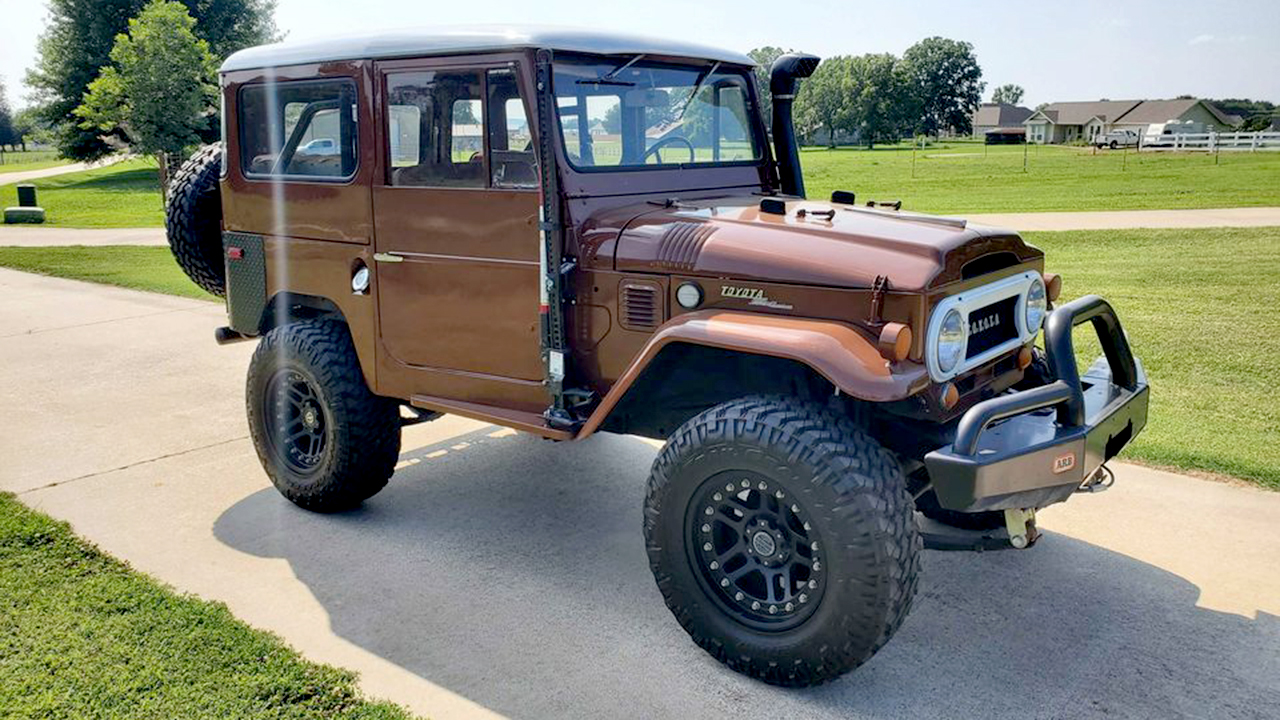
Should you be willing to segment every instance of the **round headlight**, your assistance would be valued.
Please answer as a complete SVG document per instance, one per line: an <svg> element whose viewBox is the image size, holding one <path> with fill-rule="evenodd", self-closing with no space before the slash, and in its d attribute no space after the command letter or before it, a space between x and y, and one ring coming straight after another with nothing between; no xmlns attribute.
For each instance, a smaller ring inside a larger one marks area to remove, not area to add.
<svg viewBox="0 0 1280 720"><path fill-rule="evenodd" d="M941 323L936 344L937 350L937 361L940 370L945 373L951 372L957 365L963 356L966 344L965 324L959 311L952 309L946 315Z"/></svg>
<svg viewBox="0 0 1280 720"><path fill-rule="evenodd" d="M1027 293L1025 304L1025 326L1028 332L1033 334L1039 331L1046 315L1047 307L1046 289L1044 283L1037 277L1032 283Z"/></svg>
<svg viewBox="0 0 1280 720"><path fill-rule="evenodd" d="M676 295L677 302L683 307L687 309L692 309L700 305L703 299L703 293L700 287L696 283L688 282L681 285L677 288Z"/></svg>

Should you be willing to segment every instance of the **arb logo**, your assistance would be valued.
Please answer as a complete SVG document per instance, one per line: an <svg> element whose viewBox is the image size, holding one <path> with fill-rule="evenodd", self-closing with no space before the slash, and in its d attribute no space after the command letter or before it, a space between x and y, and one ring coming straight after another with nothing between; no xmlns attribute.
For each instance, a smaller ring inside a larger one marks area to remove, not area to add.
<svg viewBox="0 0 1280 720"><path fill-rule="evenodd" d="M1073 452L1069 452L1056 458L1053 463L1052 469L1054 474L1060 474L1068 471L1075 467L1076 461L1075 456Z"/></svg>

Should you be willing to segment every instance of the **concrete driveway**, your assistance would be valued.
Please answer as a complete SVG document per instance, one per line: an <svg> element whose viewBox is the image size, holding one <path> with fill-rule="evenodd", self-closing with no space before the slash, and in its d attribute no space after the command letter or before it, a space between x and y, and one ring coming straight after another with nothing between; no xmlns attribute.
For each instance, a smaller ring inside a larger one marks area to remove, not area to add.
<svg viewBox="0 0 1280 720"><path fill-rule="evenodd" d="M331 516L310 515L289 505L270 487L246 438L241 384L251 345L215 346L210 333L224 318L216 305L0 270L0 436L3 440L0 488L19 493L24 502L64 519L102 548L182 590L225 602L241 619L279 634L310 657L357 670L367 690L437 719L497 715L540 718L661 717L928 718L941 717L1275 717L1280 688L1280 494L1121 465L1116 489L1053 508L1042 515L1046 536L1032 551L977 554L927 552L921 597L900 634L865 667L828 686L798 692L765 686L725 670L692 644L666 610L648 572L640 534L641 496L654 445L631 437L600 436L579 444L554 444L456 417L409 429L400 470L387 489L357 511Z"/></svg>

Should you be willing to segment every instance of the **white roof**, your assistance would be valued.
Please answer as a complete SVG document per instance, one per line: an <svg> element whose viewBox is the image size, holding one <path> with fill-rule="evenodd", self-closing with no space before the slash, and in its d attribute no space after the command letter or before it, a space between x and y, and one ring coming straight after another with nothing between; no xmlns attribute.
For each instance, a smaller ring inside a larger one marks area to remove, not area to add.
<svg viewBox="0 0 1280 720"><path fill-rule="evenodd" d="M372 59L499 51L516 48L537 48L605 55L647 55L694 58L744 65L754 65L754 61L742 53L671 39L557 27L535 26L482 25L478 26L449 26L414 29L396 29L283 42L248 48L232 54L221 66L221 72L343 60Z"/></svg>

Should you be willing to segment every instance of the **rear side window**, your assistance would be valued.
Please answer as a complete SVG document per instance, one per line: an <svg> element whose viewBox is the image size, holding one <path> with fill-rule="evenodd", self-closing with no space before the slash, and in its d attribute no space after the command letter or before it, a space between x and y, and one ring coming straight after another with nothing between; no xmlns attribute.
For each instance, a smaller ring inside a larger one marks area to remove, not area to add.
<svg viewBox="0 0 1280 720"><path fill-rule="evenodd" d="M240 162L244 175L260 177L289 177L320 180L346 180L353 176L358 165L356 88L353 80L333 80L271 83L246 86L240 90L238 117L240 132Z"/></svg>

